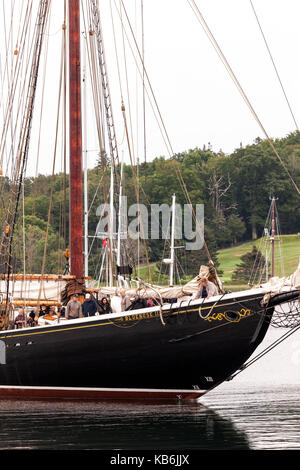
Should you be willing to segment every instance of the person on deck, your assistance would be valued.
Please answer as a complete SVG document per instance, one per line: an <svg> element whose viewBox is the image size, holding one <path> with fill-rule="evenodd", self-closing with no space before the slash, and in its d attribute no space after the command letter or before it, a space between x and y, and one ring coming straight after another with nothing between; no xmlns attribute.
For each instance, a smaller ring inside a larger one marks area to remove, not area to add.
<svg viewBox="0 0 300 470"><path fill-rule="evenodd" d="M131 303L130 299L126 294L126 293L125 289L121 289L120 293L121 297L121 311L125 311L126 310L130 307Z"/></svg>
<svg viewBox="0 0 300 470"><path fill-rule="evenodd" d="M144 299L136 295L130 306L126 309L129 310L134 310L138 309L145 308L147 307L147 303L146 299Z"/></svg>
<svg viewBox="0 0 300 470"><path fill-rule="evenodd" d="M100 302L99 311L100 314L107 314L112 313L112 309L108 298L107 297L103 297Z"/></svg>
<svg viewBox="0 0 300 470"><path fill-rule="evenodd" d="M23 308L21 308L14 322L15 323L15 327L18 328L26 326L26 324L29 325L32 323L32 318L29 316L28 315L25 319L25 313Z"/></svg>
<svg viewBox="0 0 300 470"><path fill-rule="evenodd" d="M200 281L200 286L194 298L194 299L205 298L209 298L213 296L218 295L218 291L216 285L205 278L201 278Z"/></svg>
<svg viewBox="0 0 300 470"><path fill-rule="evenodd" d="M154 303L153 299L152 298L148 298L147 301L147 307L153 307Z"/></svg>
<svg viewBox="0 0 300 470"><path fill-rule="evenodd" d="M35 311L36 310L32 309L29 314L30 319L31 317L32 323L33 324L35 324Z"/></svg>
<svg viewBox="0 0 300 470"><path fill-rule="evenodd" d="M42 317L47 314L46 306L42 305L40 306L35 308L34 313L34 318L32 317L34 321L33 324L33 326L37 326L38 325L39 317Z"/></svg>
<svg viewBox="0 0 300 470"><path fill-rule="evenodd" d="M78 294L74 294L72 297L72 299L68 302L66 310L65 317L67 319L74 319L82 317L82 308L81 304L78 300Z"/></svg>
<svg viewBox="0 0 300 470"><path fill-rule="evenodd" d="M90 293L87 293L85 297L85 300L82 305L82 312L84 316L85 317L94 316L97 311L97 304L95 300L92 297Z"/></svg>
<svg viewBox="0 0 300 470"><path fill-rule="evenodd" d="M58 316L61 317L65 317L65 312L66 308L63 306L59 307L58 308Z"/></svg>

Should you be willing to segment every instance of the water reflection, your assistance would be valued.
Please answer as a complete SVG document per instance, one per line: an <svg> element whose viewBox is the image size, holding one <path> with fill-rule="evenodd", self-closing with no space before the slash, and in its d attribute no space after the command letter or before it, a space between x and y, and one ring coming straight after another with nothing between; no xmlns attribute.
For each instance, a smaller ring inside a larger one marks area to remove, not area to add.
<svg viewBox="0 0 300 470"><path fill-rule="evenodd" d="M221 386L210 394L207 394L202 400L204 405L213 409L225 419L229 418L236 428L247 435L249 447L254 450L300 450L300 385L283 385L264 386L260 384L251 385L247 384L237 384L233 387L229 382Z"/></svg>
<svg viewBox="0 0 300 470"><path fill-rule="evenodd" d="M192 449L249 449L247 436L233 425L230 419L225 419L212 410L198 403L188 403L176 404L172 403L114 402L62 402L56 403L50 402L10 401L0 401L1 418L0 427L0 449L51 449L62 450L85 449L105 450L120 449L127 450Z"/></svg>

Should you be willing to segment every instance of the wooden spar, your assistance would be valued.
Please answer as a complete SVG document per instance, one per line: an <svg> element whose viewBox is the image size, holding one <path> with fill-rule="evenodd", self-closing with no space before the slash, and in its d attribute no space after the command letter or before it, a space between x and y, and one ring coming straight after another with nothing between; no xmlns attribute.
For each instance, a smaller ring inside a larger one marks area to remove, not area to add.
<svg viewBox="0 0 300 470"><path fill-rule="evenodd" d="M70 133L70 273L78 279L83 279L83 229L82 224L83 220L82 201L82 141L81 116L80 49L80 13L79 0L69 0L69 111Z"/></svg>
<svg viewBox="0 0 300 470"><path fill-rule="evenodd" d="M32 281L36 280L41 281L39 280L52 281L62 281L60 280L69 281L76 278L75 277L75 276L70 275L66 275L44 274L45 275L37 274L10 274L9 279L14 281L19 280L28 280ZM0 280L7 280L7 274L0 274Z"/></svg>
<svg viewBox="0 0 300 470"><path fill-rule="evenodd" d="M32 307L47 306L51 306L53 307L62 305L62 303L58 301L43 299L37 300L39 299L26 299L22 298L24 299L13 299L13 301L8 303L16 308L21 307ZM2 301L4 302L0 305L6 305L6 301ZM1 312L0 315L1 317Z"/></svg>

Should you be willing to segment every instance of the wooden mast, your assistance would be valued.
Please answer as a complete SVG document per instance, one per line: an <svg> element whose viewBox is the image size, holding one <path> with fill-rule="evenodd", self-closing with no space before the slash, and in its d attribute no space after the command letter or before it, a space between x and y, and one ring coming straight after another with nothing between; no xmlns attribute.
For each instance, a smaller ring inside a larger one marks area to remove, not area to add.
<svg viewBox="0 0 300 470"><path fill-rule="evenodd" d="M83 279L83 228L82 191L82 140L81 117L81 87L80 64L80 11L79 0L69 0L69 114L70 136L70 240L70 273L78 279Z"/></svg>

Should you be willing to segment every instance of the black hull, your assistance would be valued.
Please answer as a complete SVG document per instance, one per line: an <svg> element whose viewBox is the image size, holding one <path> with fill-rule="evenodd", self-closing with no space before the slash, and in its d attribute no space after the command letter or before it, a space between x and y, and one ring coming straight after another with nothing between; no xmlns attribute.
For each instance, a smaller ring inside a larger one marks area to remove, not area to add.
<svg viewBox="0 0 300 470"><path fill-rule="evenodd" d="M261 307L262 294L255 294L234 298L232 294L221 297L217 303L206 301L199 310L200 302L195 301L178 305L169 310L144 309L123 315L100 316L89 319L66 321L55 325L17 330L11 330L0 333L0 343L5 351L0 366L0 386L76 388L106 389L106 398L115 390L146 391L151 394L151 390L170 390L177 394L183 391L199 391L199 395L221 383L244 364L264 338L272 316L276 299L272 298L272 306Z"/></svg>

